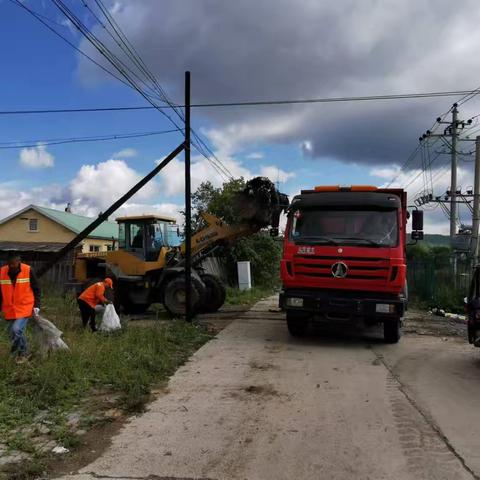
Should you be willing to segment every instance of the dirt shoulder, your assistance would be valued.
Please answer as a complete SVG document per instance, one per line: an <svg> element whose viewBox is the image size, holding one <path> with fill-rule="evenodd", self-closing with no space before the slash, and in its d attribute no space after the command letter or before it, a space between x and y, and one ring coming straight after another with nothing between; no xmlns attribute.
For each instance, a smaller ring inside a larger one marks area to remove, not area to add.
<svg viewBox="0 0 480 480"><path fill-rule="evenodd" d="M404 333L408 335L428 335L444 337L450 336L467 338L466 327L465 320L462 319L462 316L450 317L439 316L428 312L417 309L409 309L404 320Z"/></svg>

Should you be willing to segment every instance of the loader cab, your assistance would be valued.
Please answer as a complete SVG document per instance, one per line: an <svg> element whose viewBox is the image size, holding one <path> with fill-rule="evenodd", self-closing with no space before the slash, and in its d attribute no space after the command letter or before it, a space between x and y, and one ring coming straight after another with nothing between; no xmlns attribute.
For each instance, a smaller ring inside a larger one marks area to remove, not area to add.
<svg viewBox="0 0 480 480"><path fill-rule="evenodd" d="M174 218L152 215L141 216L121 217L116 219L119 226L119 249L132 253L143 260L148 261L157 261L161 247L177 247L182 243L178 226Z"/></svg>

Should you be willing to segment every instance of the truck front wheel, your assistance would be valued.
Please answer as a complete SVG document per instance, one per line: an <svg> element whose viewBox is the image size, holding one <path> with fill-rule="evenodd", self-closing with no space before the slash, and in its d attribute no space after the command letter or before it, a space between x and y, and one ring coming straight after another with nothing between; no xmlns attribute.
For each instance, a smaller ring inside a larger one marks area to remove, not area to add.
<svg viewBox="0 0 480 480"><path fill-rule="evenodd" d="M304 336L308 328L309 323L309 319L307 316L292 312L287 311L286 315L287 327L290 334L295 337Z"/></svg>
<svg viewBox="0 0 480 480"><path fill-rule="evenodd" d="M400 319L396 318L396 319L385 320L383 325L384 327L384 341L387 343L394 344L399 342L401 335L401 323Z"/></svg>

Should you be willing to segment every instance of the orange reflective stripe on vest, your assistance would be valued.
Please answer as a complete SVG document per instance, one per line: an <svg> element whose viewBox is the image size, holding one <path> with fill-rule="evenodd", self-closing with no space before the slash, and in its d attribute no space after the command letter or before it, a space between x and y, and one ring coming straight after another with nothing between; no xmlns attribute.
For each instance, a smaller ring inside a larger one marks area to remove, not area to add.
<svg viewBox="0 0 480 480"><path fill-rule="evenodd" d="M34 305L34 294L30 285L30 267L22 263L14 286L8 274L9 267L5 266L0 269L0 287L2 294L2 311L6 320L13 320L20 318L31 317Z"/></svg>

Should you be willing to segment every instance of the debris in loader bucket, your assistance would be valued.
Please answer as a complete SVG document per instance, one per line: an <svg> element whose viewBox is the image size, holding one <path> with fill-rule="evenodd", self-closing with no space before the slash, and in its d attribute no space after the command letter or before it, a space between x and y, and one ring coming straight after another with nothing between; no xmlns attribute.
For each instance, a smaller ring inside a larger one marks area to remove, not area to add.
<svg viewBox="0 0 480 480"><path fill-rule="evenodd" d="M281 212L287 208L289 203L287 195L280 193L275 187L272 181L265 177L255 177L247 182L245 188L236 194L233 201L240 222L245 222L258 227L263 228L269 226L278 227L279 219Z"/></svg>

